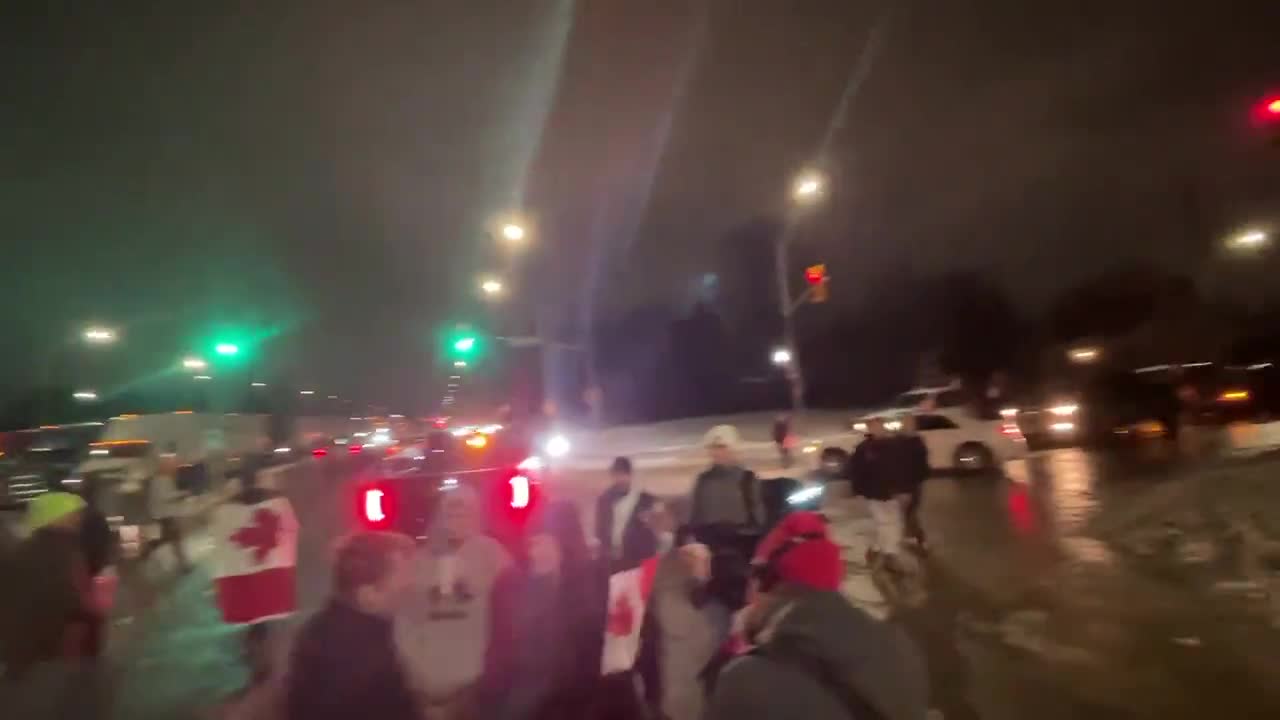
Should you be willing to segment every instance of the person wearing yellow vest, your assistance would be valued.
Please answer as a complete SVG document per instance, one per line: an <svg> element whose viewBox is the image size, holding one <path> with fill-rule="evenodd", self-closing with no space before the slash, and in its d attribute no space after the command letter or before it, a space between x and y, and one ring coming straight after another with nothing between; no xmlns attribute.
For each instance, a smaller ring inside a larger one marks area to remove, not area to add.
<svg viewBox="0 0 1280 720"><path fill-rule="evenodd" d="M51 492L34 498L28 505L26 519L29 534L6 561L3 607L0 611L0 641L6 678L18 678L40 663L88 658L94 654L93 628L102 621L93 601L90 572L81 542L80 529L87 504L78 495L62 492Z"/></svg>

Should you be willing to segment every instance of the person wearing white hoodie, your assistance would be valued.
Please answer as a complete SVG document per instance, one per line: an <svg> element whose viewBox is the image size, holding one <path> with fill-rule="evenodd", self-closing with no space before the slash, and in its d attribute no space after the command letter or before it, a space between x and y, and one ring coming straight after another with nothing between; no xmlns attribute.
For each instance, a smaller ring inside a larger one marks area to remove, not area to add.
<svg viewBox="0 0 1280 720"><path fill-rule="evenodd" d="M413 561L414 581L410 596L395 620L395 642L409 681L428 720L453 720L466 717L475 704L474 692L485 668L485 655L490 640L491 592L497 579L512 563L508 553L498 541L482 532L479 499L470 487L458 486L444 493L431 527L426 545L419 549Z"/></svg>

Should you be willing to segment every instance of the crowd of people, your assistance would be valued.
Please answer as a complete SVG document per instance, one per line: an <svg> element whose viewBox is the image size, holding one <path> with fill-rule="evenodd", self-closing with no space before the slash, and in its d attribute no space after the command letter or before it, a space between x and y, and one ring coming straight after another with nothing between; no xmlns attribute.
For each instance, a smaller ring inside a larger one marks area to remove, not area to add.
<svg viewBox="0 0 1280 720"><path fill-rule="evenodd" d="M704 437L711 465L695 479L684 516L641 488L626 457L616 459L610 469L611 483L594 504L594 533L589 540L577 509L569 503L548 503L516 547L505 546L485 533L481 503L472 489L456 485L442 496L425 544L391 532L361 532L343 538L334 551L331 594L322 609L307 619L294 638L275 712L290 720L373 718L380 720L549 720L553 718L759 719L787 718L924 720L929 692L923 661L897 626L872 618L840 595L846 564L820 513L796 512L779 517L763 505L760 479L738 461L736 428L718 425ZM4 644L5 682L57 661L90 661L100 651L95 636L103 616L89 588L88 545L91 511L77 495L50 492L32 502L27 515L32 532L7 561L12 572L34 563L24 577L44 576L48 588L3 615L32 618L27 636ZM877 425L853 453L847 477L871 506L877 532L872 561L893 566L905 531L923 549L925 540L917 515L926 457L911 433L889 436ZM272 497L251 485L234 500L251 507Z"/></svg>

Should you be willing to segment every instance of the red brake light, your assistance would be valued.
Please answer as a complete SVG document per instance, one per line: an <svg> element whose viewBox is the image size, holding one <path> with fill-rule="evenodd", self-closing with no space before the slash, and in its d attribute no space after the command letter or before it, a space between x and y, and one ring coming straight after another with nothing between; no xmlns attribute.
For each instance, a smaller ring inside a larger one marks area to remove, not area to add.
<svg viewBox="0 0 1280 720"><path fill-rule="evenodd" d="M391 527L394 521L395 509L394 497L387 487L379 485L372 485L364 488L358 493L359 513L360 518L367 529L380 530Z"/></svg>
<svg viewBox="0 0 1280 720"><path fill-rule="evenodd" d="M541 503L541 488L536 475L524 469L511 471L504 483L495 487L494 501L499 515L507 518L509 529L514 530L527 524L530 518L537 513Z"/></svg>
<svg viewBox="0 0 1280 720"><path fill-rule="evenodd" d="M512 509L523 509L529 507L531 500L532 483L529 478L523 475L515 475L507 482L510 488L509 493L509 504Z"/></svg>
<svg viewBox="0 0 1280 720"><path fill-rule="evenodd" d="M362 445L358 444L352 444L348 446L348 453L352 455L359 454L362 452Z"/></svg>
<svg viewBox="0 0 1280 720"><path fill-rule="evenodd" d="M1004 435L1013 439L1022 439L1023 435L1017 424L1013 423L1006 423L1002 424L1001 431Z"/></svg>
<svg viewBox="0 0 1280 720"><path fill-rule="evenodd" d="M314 448L311 453L313 457L323 457L327 456L328 452L326 448L321 447L319 448Z"/></svg>

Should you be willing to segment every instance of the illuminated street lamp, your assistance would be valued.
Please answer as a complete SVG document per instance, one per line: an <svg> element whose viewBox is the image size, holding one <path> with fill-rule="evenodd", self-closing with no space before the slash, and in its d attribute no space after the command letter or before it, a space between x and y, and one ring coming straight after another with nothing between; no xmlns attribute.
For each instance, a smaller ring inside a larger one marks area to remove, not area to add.
<svg viewBox="0 0 1280 720"><path fill-rule="evenodd" d="M774 348L771 354L771 360L774 365L782 367L790 365L793 359L793 355L789 349L784 347Z"/></svg>
<svg viewBox="0 0 1280 720"><path fill-rule="evenodd" d="M194 375L192 380L201 381L207 381L212 380L212 376L202 374L200 375Z"/></svg>
<svg viewBox="0 0 1280 720"><path fill-rule="evenodd" d="M250 383L250 386L254 388L263 388L268 386L265 382L260 382L256 381Z"/></svg>
<svg viewBox="0 0 1280 720"><path fill-rule="evenodd" d="M467 362L463 360L457 360L452 363L455 368L467 368Z"/></svg>
<svg viewBox="0 0 1280 720"><path fill-rule="evenodd" d="M1270 239L1268 234L1262 230L1255 229L1248 230L1230 238L1227 242L1228 248L1240 251L1256 250L1261 248L1268 244Z"/></svg>
<svg viewBox="0 0 1280 720"><path fill-rule="evenodd" d="M1101 355L1101 351L1098 347L1086 346L1069 349L1067 354L1070 361L1076 364L1090 364L1096 362Z"/></svg>
<svg viewBox="0 0 1280 720"><path fill-rule="evenodd" d="M315 390L301 390L300 389L299 394L305 396L310 396L315 394Z"/></svg>
<svg viewBox="0 0 1280 720"><path fill-rule="evenodd" d="M76 400L86 402L90 402L98 400L98 395L95 391L89 390L75 391L72 396Z"/></svg>
<svg viewBox="0 0 1280 720"><path fill-rule="evenodd" d="M802 204L812 203L820 198L825 190L825 182L822 176L814 171L804 171L797 177L793 185L792 196L795 201Z"/></svg>
<svg viewBox="0 0 1280 720"><path fill-rule="evenodd" d="M503 283L499 280L494 278L486 278L481 281L480 286L481 291L487 296L492 297L496 297L502 294L505 288Z"/></svg>
<svg viewBox="0 0 1280 720"><path fill-rule="evenodd" d="M200 358L196 357L188 357L183 359L182 364L185 369L198 370L204 370L207 366L207 362Z"/></svg>
<svg viewBox="0 0 1280 720"><path fill-rule="evenodd" d="M502 225L501 231L502 237L509 242L517 243L521 242L526 238L527 232L524 226L517 222L508 222Z"/></svg>
<svg viewBox="0 0 1280 720"><path fill-rule="evenodd" d="M86 329L83 334L85 341L91 344L96 344L100 345L113 343L117 338L116 332L108 328L94 326Z"/></svg>

